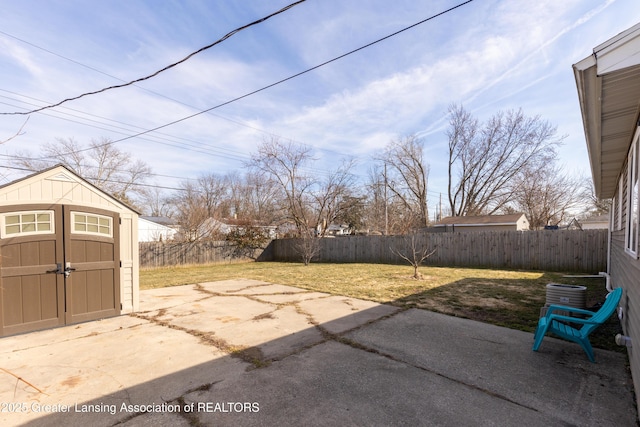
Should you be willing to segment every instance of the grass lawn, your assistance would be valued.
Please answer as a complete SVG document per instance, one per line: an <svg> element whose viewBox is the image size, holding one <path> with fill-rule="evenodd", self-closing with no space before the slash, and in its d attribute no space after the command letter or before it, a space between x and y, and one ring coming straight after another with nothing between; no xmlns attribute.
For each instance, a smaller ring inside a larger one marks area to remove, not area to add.
<svg viewBox="0 0 640 427"><path fill-rule="evenodd" d="M246 263L196 265L140 270L141 289L145 289L239 278L255 279L273 283L295 286L306 289L374 301L409 308L420 308L530 332L534 332L546 295L546 284L551 283L579 284L587 286L587 307L603 301L606 293L603 279L583 279L567 278L561 273L439 267L420 267L423 278L419 281L412 278L413 270L411 266L378 264L343 264L313 263L306 267L302 263L251 262ZM609 322L591 334L591 342L596 347L619 351L625 350L615 345L613 337L622 330L613 315Z"/></svg>

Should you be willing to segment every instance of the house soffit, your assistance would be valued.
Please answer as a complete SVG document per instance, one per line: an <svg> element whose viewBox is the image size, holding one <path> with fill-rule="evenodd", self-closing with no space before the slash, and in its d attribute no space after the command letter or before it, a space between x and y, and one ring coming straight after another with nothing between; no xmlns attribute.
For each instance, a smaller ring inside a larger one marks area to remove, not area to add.
<svg viewBox="0 0 640 427"><path fill-rule="evenodd" d="M638 121L640 101L640 23L596 47L593 54L573 66L576 79L593 178L597 196L604 198L613 197L621 170L624 164Z"/></svg>

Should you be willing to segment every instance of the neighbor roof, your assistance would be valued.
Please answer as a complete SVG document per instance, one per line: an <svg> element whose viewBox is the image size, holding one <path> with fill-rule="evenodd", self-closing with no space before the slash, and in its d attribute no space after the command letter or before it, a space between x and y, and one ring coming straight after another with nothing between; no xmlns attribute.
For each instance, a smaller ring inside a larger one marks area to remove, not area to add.
<svg viewBox="0 0 640 427"><path fill-rule="evenodd" d="M176 225L176 221L172 219L167 217L157 216L140 216L140 218L161 225L170 227Z"/></svg>
<svg viewBox="0 0 640 427"><path fill-rule="evenodd" d="M437 223L436 226L443 225L509 225L516 224L519 219L525 215L522 213L515 213L517 214L499 215L469 216L446 217Z"/></svg>
<svg viewBox="0 0 640 427"><path fill-rule="evenodd" d="M594 48L593 54L573 66L577 87L596 196L602 198L610 198L614 196L617 180L631 143L638 118L640 99L640 24L638 24Z"/></svg>

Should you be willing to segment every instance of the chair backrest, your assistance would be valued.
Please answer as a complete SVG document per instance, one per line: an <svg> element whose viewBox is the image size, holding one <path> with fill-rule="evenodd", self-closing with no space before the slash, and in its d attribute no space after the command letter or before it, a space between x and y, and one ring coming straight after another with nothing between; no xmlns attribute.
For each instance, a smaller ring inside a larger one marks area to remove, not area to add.
<svg viewBox="0 0 640 427"><path fill-rule="evenodd" d="M589 319L596 323L591 325L586 325L582 328L582 332L587 334L597 327L598 325L603 323L609 319L609 318L617 308L623 292L622 288L615 288L612 292L608 294L606 299L604 303L600 309Z"/></svg>

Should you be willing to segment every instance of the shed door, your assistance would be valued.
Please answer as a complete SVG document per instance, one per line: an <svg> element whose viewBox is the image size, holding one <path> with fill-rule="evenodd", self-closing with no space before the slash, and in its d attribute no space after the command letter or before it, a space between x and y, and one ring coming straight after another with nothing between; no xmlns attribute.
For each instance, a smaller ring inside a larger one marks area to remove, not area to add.
<svg viewBox="0 0 640 427"><path fill-rule="evenodd" d="M0 336L8 335L118 315L120 311L119 263L119 215L113 212L74 206L53 206L31 205L23 206L0 207Z"/></svg>
<svg viewBox="0 0 640 427"><path fill-rule="evenodd" d="M66 275L66 324L73 323L120 315L119 259L119 217L118 213L82 207L64 206L64 251Z"/></svg>
<svg viewBox="0 0 640 427"><path fill-rule="evenodd" d="M0 336L8 335L57 326L64 324L64 275L56 274L58 264L64 262L61 206L43 206L32 205L16 207L0 207Z"/></svg>

